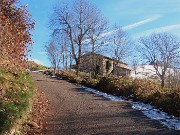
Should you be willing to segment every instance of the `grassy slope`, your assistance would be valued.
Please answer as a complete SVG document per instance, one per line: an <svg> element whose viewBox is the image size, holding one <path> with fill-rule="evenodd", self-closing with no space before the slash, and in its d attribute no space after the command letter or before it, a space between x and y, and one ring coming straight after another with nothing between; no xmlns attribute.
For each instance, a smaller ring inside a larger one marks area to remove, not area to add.
<svg viewBox="0 0 180 135"><path fill-rule="evenodd" d="M0 69L0 134L8 130L12 127L16 120L21 118L24 112L26 112L30 104L30 102L32 99L34 92L34 85L31 77L30 74L21 72L17 72L16 74L13 74L3 69Z"/></svg>

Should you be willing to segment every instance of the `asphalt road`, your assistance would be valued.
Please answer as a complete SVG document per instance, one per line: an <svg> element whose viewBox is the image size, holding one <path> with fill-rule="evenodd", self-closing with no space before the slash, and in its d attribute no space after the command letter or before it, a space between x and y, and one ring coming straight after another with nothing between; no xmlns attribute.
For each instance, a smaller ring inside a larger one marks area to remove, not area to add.
<svg viewBox="0 0 180 135"><path fill-rule="evenodd" d="M129 101L114 101L108 100L102 97L85 91L80 87L76 85L63 80L57 80L46 76L39 73L32 73L34 79L38 88L45 93L50 103L50 110L48 114L47 135L180 135L179 131L170 130L159 123L158 121L152 120L143 115L142 111L135 110L131 108Z"/></svg>

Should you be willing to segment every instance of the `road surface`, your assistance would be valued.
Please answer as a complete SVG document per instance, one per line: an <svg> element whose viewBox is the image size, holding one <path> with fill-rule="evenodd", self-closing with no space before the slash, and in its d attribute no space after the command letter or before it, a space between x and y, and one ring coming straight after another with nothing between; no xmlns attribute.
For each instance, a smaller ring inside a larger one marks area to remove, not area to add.
<svg viewBox="0 0 180 135"><path fill-rule="evenodd" d="M46 76L39 73L32 73L34 79L38 88L45 93L50 103L50 110L48 114L47 135L176 135L180 134L179 131L170 130L159 123L158 121L152 120L143 115L142 111L135 110L131 108L130 101L113 101L106 99L101 96L96 95L85 91L80 87L76 85L63 80L57 80Z"/></svg>

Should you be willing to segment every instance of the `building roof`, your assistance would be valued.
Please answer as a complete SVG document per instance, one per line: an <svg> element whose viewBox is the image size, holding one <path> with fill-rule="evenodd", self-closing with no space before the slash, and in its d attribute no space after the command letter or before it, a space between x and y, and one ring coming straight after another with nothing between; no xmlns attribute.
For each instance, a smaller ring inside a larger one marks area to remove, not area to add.
<svg viewBox="0 0 180 135"><path fill-rule="evenodd" d="M121 61L116 60L115 58L111 58L103 55L101 54L94 53L94 56L95 55L103 58L108 59L115 62L126 65L129 65ZM82 57L86 55L92 55L93 53L91 52L89 52L81 56Z"/></svg>

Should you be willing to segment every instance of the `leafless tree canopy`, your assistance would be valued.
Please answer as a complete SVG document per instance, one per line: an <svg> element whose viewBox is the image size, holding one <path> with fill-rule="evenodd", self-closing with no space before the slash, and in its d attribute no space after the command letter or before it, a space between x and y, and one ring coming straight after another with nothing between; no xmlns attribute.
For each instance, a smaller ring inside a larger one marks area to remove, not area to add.
<svg viewBox="0 0 180 135"><path fill-rule="evenodd" d="M100 11L97 10L95 14L94 13L94 18L96 18L96 20L94 24L92 24L92 29L89 30L87 34L88 36L87 42L89 42L92 47L92 48L91 52L94 53L100 48L103 44L107 40L106 37L102 36L106 31L107 33L107 26L108 22L107 21L103 16Z"/></svg>
<svg viewBox="0 0 180 135"><path fill-rule="evenodd" d="M81 61L81 56L83 51L82 49L85 44L84 40L85 41L91 37L92 44L93 43L97 42L98 37L103 31L106 24L106 22L100 19L100 11L96 9L94 5L90 3L85 0L75 0L73 4L64 4L58 5L54 8L54 12L50 19L50 27L55 31L62 31L66 33L68 37L67 38L70 42L69 41L71 48L72 55L76 63L77 72L77 76L79 74L79 70Z"/></svg>
<svg viewBox="0 0 180 135"><path fill-rule="evenodd" d="M160 77L161 81L161 86L164 87L164 83L165 77L166 72L169 67L172 67L172 65L175 60L175 59L179 58L180 54L180 41L174 36L170 34L166 33L160 33L156 34L152 34L152 35L148 37L144 37L140 39L140 42L142 46L141 49L141 53L143 57L144 58L153 64L154 67L156 71L156 74Z"/></svg>
<svg viewBox="0 0 180 135"><path fill-rule="evenodd" d="M61 55L59 54L60 50L60 49L57 45L56 43L52 42L48 43L45 45L45 50L47 54L52 66L53 66L54 70L54 74L56 71L59 67L59 66L61 59Z"/></svg>
<svg viewBox="0 0 180 135"><path fill-rule="evenodd" d="M71 56L71 52L70 49L71 51L69 44L68 35L64 32L60 32L56 33L55 30L52 36L52 38L53 36L52 41L56 43L56 45L59 49L59 55L61 56L61 60L62 62L63 68L67 70L68 66L69 59L68 55Z"/></svg>
<svg viewBox="0 0 180 135"><path fill-rule="evenodd" d="M131 45L133 44L131 40L130 41L130 37L127 34L122 28L115 26L115 28L116 28L114 33L111 38L112 42L112 46L111 48L113 52L113 57L117 60L119 61L126 57L128 57L128 53L129 54L131 49Z"/></svg>

